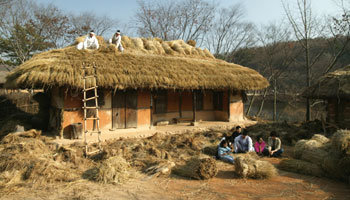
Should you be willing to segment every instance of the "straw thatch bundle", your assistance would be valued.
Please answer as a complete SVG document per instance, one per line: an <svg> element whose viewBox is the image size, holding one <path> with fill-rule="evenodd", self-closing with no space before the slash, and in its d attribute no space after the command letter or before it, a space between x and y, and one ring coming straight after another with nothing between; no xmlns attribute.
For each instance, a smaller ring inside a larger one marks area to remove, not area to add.
<svg viewBox="0 0 350 200"><path fill-rule="evenodd" d="M69 46L65 48L47 51L36 55L21 65L7 76L6 88L15 88L52 87L57 86L79 88L83 88L82 69L81 69L83 62L87 67L95 63L97 67L97 83L100 87L118 89L135 88L194 89L220 89L253 90L264 88L268 86L268 81L257 72L249 68L215 59L209 51L196 48L180 40L166 42L153 39L129 38L125 36L121 39L125 47L125 51L122 53L115 49L115 46L102 44L98 50L78 50L73 46ZM88 88L93 82L87 81Z"/></svg>
<svg viewBox="0 0 350 200"><path fill-rule="evenodd" d="M129 164L123 157L119 156L114 156L116 157L111 157L106 160L102 162L98 168L98 173L96 177L96 180L104 183L112 183L116 184L121 183L129 179L130 177L129 169L130 165Z"/></svg>
<svg viewBox="0 0 350 200"><path fill-rule="evenodd" d="M315 164L322 165L324 159L328 154L328 152L320 148L307 148L302 152L301 159L301 160L308 161Z"/></svg>
<svg viewBox="0 0 350 200"><path fill-rule="evenodd" d="M350 98L350 65L343 68L337 70L333 72L327 74L319 79L316 84L313 85L303 92L303 96L307 97L322 98L330 98L334 97L339 98Z"/></svg>
<svg viewBox="0 0 350 200"><path fill-rule="evenodd" d="M316 164L322 165L324 157L328 155L327 150L326 152L325 145L329 140L328 138L324 136L319 134L315 134L310 140L301 140L296 143L294 150L294 157L306 161Z"/></svg>
<svg viewBox="0 0 350 200"><path fill-rule="evenodd" d="M200 180L201 179L208 179L212 178L216 176L218 172L215 159L211 158L203 158L199 157L195 156L197 157L193 157L186 162L186 164L175 169L174 168L174 173L180 176L192 178Z"/></svg>
<svg viewBox="0 0 350 200"><path fill-rule="evenodd" d="M326 144L327 143L330 141L329 138L326 137L326 136L319 134L314 134L312 138L311 139L311 140L315 140L322 144Z"/></svg>
<svg viewBox="0 0 350 200"><path fill-rule="evenodd" d="M338 130L332 137L332 147L336 150L345 154L350 155L350 131L348 130Z"/></svg>
<svg viewBox="0 0 350 200"><path fill-rule="evenodd" d="M323 146L323 144L316 140L310 139L312 140L300 140L295 144L294 151L294 157L298 159L303 155L305 151L311 151L315 149L319 148Z"/></svg>
<svg viewBox="0 0 350 200"><path fill-rule="evenodd" d="M303 174L316 176L321 177L325 175L324 172L320 166L316 164L305 161L294 159L285 159L281 161L279 165L279 168L283 170L290 171Z"/></svg>
<svg viewBox="0 0 350 200"><path fill-rule="evenodd" d="M246 178L263 179L270 178L276 175L277 174L277 170L276 169L270 162L266 161L259 160L255 157L251 156L248 154L244 154L237 156L235 159L235 172L239 177Z"/></svg>
<svg viewBox="0 0 350 200"><path fill-rule="evenodd" d="M328 173L326 175L331 178L342 179L344 179L344 168L340 167L340 165L341 155L340 155L336 152L330 152L326 157L325 155L322 165L323 170Z"/></svg>

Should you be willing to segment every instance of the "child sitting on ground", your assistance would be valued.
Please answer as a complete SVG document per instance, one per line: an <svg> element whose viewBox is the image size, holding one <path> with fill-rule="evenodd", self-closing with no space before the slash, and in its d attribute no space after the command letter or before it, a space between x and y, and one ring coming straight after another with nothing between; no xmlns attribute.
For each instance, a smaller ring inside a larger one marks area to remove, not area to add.
<svg viewBox="0 0 350 200"><path fill-rule="evenodd" d="M222 140L219 146L218 151L218 155L219 159L233 164L234 162L234 160L233 156L229 155L232 153L232 150L229 146L228 148L228 144L227 140Z"/></svg>
<svg viewBox="0 0 350 200"><path fill-rule="evenodd" d="M257 140L255 144L254 145L255 150L256 152L259 156L263 156L263 152L268 150L266 149L265 148L266 145L261 135L259 135L258 137L257 135Z"/></svg>

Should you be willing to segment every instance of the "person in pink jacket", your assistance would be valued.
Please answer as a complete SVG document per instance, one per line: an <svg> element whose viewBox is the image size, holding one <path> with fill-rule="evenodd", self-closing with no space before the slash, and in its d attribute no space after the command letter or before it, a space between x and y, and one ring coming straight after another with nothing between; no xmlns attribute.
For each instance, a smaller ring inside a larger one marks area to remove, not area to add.
<svg viewBox="0 0 350 200"><path fill-rule="evenodd" d="M267 150L268 149L265 149L266 144L265 143L261 135L259 135L258 137L257 135L257 140L255 144L254 145L255 150L256 152L259 156L263 156L263 152Z"/></svg>

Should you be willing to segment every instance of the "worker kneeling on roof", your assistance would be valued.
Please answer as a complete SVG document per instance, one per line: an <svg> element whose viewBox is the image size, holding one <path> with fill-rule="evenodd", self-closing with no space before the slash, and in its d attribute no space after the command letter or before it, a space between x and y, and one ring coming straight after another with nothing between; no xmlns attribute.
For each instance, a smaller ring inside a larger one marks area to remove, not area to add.
<svg viewBox="0 0 350 200"><path fill-rule="evenodd" d="M99 44L97 39L93 30L91 30L89 34L85 39L84 42L80 42L77 46L77 49L81 50L82 49L97 49L99 48Z"/></svg>
<svg viewBox="0 0 350 200"><path fill-rule="evenodd" d="M110 44L115 44L117 49L121 52L125 51L124 50L123 47L121 43L121 39L120 30L117 30L117 31L109 41Z"/></svg>

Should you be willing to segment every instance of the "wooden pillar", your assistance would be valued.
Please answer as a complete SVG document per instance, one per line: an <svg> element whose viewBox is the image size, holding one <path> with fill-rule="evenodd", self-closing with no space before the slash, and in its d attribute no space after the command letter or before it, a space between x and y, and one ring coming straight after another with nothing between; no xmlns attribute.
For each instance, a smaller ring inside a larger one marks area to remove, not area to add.
<svg viewBox="0 0 350 200"><path fill-rule="evenodd" d="M230 122L230 101L231 91L229 90L227 91L228 99L228 107L227 105L228 111L227 109L228 117L228 122Z"/></svg>
<svg viewBox="0 0 350 200"><path fill-rule="evenodd" d="M153 125L153 93L151 90L150 101L150 129Z"/></svg>
<svg viewBox="0 0 350 200"><path fill-rule="evenodd" d="M182 91L179 91L179 117L182 118Z"/></svg>
<svg viewBox="0 0 350 200"><path fill-rule="evenodd" d="M197 121L196 118L196 92L197 91L193 90L192 95L193 99L192 97L193 101L193 122L195 123Z"/></svg>

